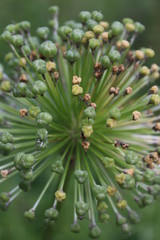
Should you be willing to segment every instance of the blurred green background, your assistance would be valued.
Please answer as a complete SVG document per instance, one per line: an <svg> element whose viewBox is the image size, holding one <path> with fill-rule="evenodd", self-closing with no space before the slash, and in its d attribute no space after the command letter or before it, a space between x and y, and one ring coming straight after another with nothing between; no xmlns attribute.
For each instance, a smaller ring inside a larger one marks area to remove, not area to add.
<svg viewBox="0 0 160 240"><path fill-rule="evenodd" d="M146 46L151 47L157 52L154 59L159 65L160 59L160 0L54 0L0 0L0 32L2 32L5 26L10 23L15 21L28 20L32 23L32 31L33 33L37 26L45 26L48 21L48 15L47 8L52 5L58 5L60 8L60 23L69 19L78 19L78 13L82 10L101 10L108 21L120 20L125 17L130 17L137 21L142 22L146 27L146 31L140 36L136 42L135 47ZM39 209L39 213L33 223L28 223L23 217L23 212L33 204L38 195L40 186L43 187L43 180L42 178L37 181L30 193L25 193L17 199L6 213L0 212L0 240L49 240L54 239L56 240L89 239L88 235L87 222L83 223L84 227L80 235L75 235L69 232L69 224L72 223L72 209L71 198L72 200L71 178L68 182L69 187L68 192L67 199L62 207L59 219L53 229L54 230L46 230L43 226L43 216L44 210L50 206L53 196L51 187L42 202ZM153 206L150 206L142 210L142 222L134 227L133 231L133 235L129 237L125 236L119 228L115 226L114 219L111 219L111 223L104 226L104 230L101 239L119 240L123 240L127 239L132 240L160 240L160 201ZM0 41L0 61L3 61L3 58L8 48L6 44ZM0 191L4 190L4 186L0 186Z"/></svg>

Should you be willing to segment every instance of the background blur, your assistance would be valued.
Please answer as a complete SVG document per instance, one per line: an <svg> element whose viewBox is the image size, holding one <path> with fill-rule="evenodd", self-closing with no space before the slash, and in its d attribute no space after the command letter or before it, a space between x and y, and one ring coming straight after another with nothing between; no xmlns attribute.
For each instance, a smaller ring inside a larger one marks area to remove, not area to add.
<svg viewBox="0 0 160 240"><path fill-rule="evenodd" d="M60 8L60 23L69 19L78 19L78 13L82 10L101 10L103 13L107 21L111 22L115 20L120 20L125 17L130 17L137 21L142 22L146 27L146 31L136 40L135 48L142 46L151 47L155 50L156 54L154 61L160 64L160 0L54 0L0 0L0 34L6 25L12 22L17 22L23 20L29 20L32 24L32 31L33 33L37 26L45 26L48 21L48 15L47 8L52 5L58 5ZM39 213L36 219L33 223L27 223L23 216L23 212L32 205L38 195L39 186L43 185L42 177L33 187L31 192L19 197L6 213L0 212L0 240L49 240L54 239L56 240L89 239L87 229L87 222L83 223L84 227L81 235L73 235L69 230L69 225L72 221L72 207L70 200L72 197L72 189L69 189L67 199L62 207L60 217L53 230L45 230L43 226L43 216L44 210L50 206L52 198L52 188L47 194L43 200L39 208ZM133 232L133 236L127 237L122 232L114 223L114 218L111 219L111 223L104 226L105 232L104 231L100 240L106 239L115 240L123 240L127 239L132 240L160 240L160 199L154 206L150 206L142 210L142 222L134 227ZM0 61L3 61L3 58L8 48L9 47L0 40ZM69 187L72 179L68 183ZM5 187L0 185L0 192L2 187Z"/></svg>

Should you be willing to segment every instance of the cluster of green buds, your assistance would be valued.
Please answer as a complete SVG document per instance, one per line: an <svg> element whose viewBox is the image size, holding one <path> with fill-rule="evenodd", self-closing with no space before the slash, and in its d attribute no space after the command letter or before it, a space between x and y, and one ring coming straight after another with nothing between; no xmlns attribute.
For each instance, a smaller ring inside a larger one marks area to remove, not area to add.
<svg viewBox="0 0 160 240"><path fill-rule="evenodd" d="M158 85L152 85L159 77L160 67L154 63L149 67L145 65L146 59L154 57L154 50L147 48L134 49L134 42L138 35L145 30L144 25L129 18L124 18L122 22L116 21L110 24L103 19L103 13L96 11L91 12L83 11L79 14L80 23L70 20L59 26L58 19L59 10L57 6L49 7L49 12L52 17L48 26L38 27L34 37L30 34L31 24L27 21L11 24L6 27L1 37L9 46L11 50L5 57L4 65L8 65L8 71L0 64L0 176L0 184L6 183L4 187L5 192L0 193L0 206L3 211L24 191L31 190L32 184L38 177L42 178L37 199L32 207L23 214L29 220L36 219L37 209L48 190L53 191L53 204L44 211L45 223L48 227L54 224L59 216L59 207L71 193L67 191L67 178L71 175L75 178L72 182L74 191L74 198L70 203L73 207L73 222L70 227L72 232L77 233L81 231L81 220L87 219L89 227L89 236L96 239L102 234L97 222L107 223L116 215L116 222L125 233L129 234L131 230L131 224L139 221L139 214L133 210L132 201L128 202L126 193L141 207L151 204L160 194L160 149L159 144L160 122L159 111L160 99ZM22 178L12 190L10 183L18 174ZM114 214L109 214L108 209L112 210Z"/></svg>

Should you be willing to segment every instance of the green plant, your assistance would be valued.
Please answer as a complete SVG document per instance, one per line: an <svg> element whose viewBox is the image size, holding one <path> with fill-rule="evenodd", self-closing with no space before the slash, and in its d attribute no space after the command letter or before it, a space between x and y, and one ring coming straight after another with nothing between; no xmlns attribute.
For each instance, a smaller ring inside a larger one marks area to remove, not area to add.
<svg viewBox="0 0 160 240"><path fill-rule="evenodd" d="M35 37L30 35L30 23L26 21L8 25L2 34L2 38L8 43L12 51L5 55L5 60L9 67L8 76L0 66L1 94L0 110L1 114L0 122L1 126L0 146L1 158L1 184L7 181L9 190L1 193L0 198L1 209L6 210L13 200L17 198L20 193L30 190L33 181L45 172L50 175L48 180L33 207L24 213L25 217L30 220L34 219L39 204L53 180L57 182L57 188L53 191L54 200L53 205L45 211L45 223L52 226L58 217L58 207L67 197L65 182L68 174L74 174L74 198L73 203L74 219L70 230L76 233L80 231L79 221L87 217L89 221L89 232L91 237L95 238L100 236L101 232L95 220L95 214L98 213L100 222L108 222L110 217L107 211L108 205L112 208L117 220L117 225L121 226L124 232L130 233L130 223L139 222L139 216L129 205L125 194L127 189L141 208L151 203L160 195L160 179L159 162L160 150L158 146L158 134L160 127L158 114L160 99L157 86L150 86L154 80L159 79L159 68L156 64L152 64L151 68L144 66L145 60L154 56L154 51L146 47L139 50L130 50L137 35L144 31L145 27L140 23L128 18L123 19L123 24L117 21L112 23L110 27L108 22L103 21L103 15L97 11L91 12L84 11L80 13L80 23L73 21L68 21L62 26L58 27L58 7L49 7L49 12L53 15L53 19L49 22L49 27L38 27ZM15 188L11 189L9 183L18 173L22 179ZM123 214L124 208L128 214L128 218ZM145 93L147 85L149 85L149 91Z"/></svg>

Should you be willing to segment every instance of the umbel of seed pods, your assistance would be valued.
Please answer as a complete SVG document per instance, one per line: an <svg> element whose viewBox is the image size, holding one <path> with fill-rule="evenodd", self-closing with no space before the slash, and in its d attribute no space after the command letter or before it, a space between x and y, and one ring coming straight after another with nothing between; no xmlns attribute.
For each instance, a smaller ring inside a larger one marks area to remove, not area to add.
<svg viewBox="0 0 160 240"><path fill-rule="evenodd" d="M24 213L25 217L31 221L35 218L37 209L47 191L53 189L52 183L56 181L53 197L53 203L44 213L46 226L53 226L59 215L59 206L71 193L67 191L66 177L73 175L72 183L74 188L74 198L72 202L74 219L70 228L72 232L77 233L81 230L80 222L84 219L88 219L90 237L95 238L100 237L101 231L97 224L97 218L104 223L108 223L111 218L115 216L117 224L128 234L131 230L131 224L139 221L139 214L133 210L127 201L126 190L139 206L143 207L153 202L160 195L160 152L159 141L160 123L158 114L160 101L158 86L151 83L159 78L159 66L153 63L149 69L144 63L147 59L154 56L155 52L151 48L132 49L135 38L146 28L140 23L126 17L122 22L115 21L111 24L103 20L103 13L96 11L90 12L84 11L79 14L80 22L68 21L59 27L58 20L59 9L55 6L48 9L53 18L49 21L49 27L43 26L37 28L36 35L32 36L30 31L31 25L28 21L8 25L0 37L9 44L11 51L5 55L5 63L8 67L8 75L0 64L0 151L1 156L0 165L1 176L0 183L8 182L8 186L0 193L0 205L2 210L6 210L22 191L30 191L33 182L39 177L49 178L42 188L36 201L32 207ZM21 180L17 180L17 185L12 190L9 182L19 174ZM114 214L110 216L108 212L108 207L112 208Z"/></svg>

